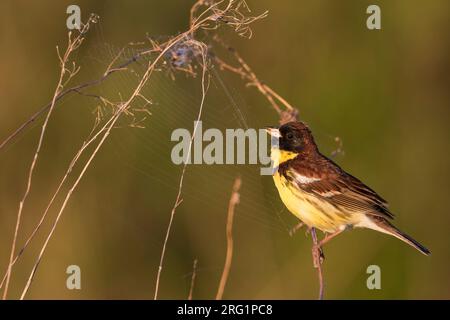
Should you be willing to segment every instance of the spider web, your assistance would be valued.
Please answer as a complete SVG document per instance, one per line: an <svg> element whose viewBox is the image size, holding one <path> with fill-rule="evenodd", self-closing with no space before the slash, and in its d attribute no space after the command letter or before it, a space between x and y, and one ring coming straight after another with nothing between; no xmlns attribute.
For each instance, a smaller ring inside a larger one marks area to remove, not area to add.
<svg viewBox="0 0 450 320"><path fill-rule="evenodd" d="M192 132L201 98L200 79L174 69L168 61L166 67L153 74L141 94L153 102L148 108L151 114L143 114L123 120L120 126L110 138L115 160L128 170L138 173L145 182L149 197L158 197L161 192L175 197L182 166L173 165L170 158L171 150L175 143L170 141L172 130L179 128L185 128ZM274 189L271 177L260 175L259 170L261 165L188 165L183 192L183 203L188 207L198 207L216 214L225 215L233 181L236 176L241 176L243 184L237 216L255 223L259 226L280 233L287 234L289 229L295 224L295 220L283 213L284 209ZM209 128L219 128L223 133L227 129L245 129L262 127L253 117L258 110L254 107L248 105L240 92L246 88L235 87L226 75L212 66L209 71L210 83L202 117L203 131ZM91 70L106 68L111 61L116 59L116 65L126 62L148 49L148 44L135 44L122 48L111 44L104 38L100 23L96 27L96 38L87 53L86 58L83 62ZM98 94L115 101L123 99L133 89L144 72L150 58L144 56L129 65L127 71L117 73L98 88ZM169 214L173 202L168 200L167 207L159 209L161 214ZM156 37L161 41L165 37Z"/></svg>

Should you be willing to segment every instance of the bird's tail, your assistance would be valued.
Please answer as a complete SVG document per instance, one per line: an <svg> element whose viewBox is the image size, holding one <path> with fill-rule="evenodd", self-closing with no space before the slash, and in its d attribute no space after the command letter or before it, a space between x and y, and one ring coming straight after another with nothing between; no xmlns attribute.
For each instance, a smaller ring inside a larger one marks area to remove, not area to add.
<svg viewBox="0 0 450 320"><path fill-rule="evenodd" d="M380 231L393 236L399 239L413 247L419 251L423 254L428 256L432 253L424 246L410 236L404 233L384 218L378 217L372 217L372 221L376 224L378 231Z"/></svg>

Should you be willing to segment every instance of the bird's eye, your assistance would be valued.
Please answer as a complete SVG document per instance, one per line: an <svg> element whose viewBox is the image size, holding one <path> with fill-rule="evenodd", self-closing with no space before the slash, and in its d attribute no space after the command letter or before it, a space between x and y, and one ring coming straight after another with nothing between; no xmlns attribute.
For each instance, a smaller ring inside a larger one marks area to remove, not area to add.
<svg viewBox="0 0 450 320"><path fill-rule="evenodd" d="M291 133L288 133L286 137L288 140L292 140L294 137L295 136Z"/></svg>

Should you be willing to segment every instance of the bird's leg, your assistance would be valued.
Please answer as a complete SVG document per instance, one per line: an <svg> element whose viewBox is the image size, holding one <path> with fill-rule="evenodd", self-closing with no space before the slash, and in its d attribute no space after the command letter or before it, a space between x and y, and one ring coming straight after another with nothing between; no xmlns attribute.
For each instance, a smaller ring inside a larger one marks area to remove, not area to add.
<svg viewBox="0 0 450 320"><path fill-rule="evenodd" d="M293 227L289 230L289 234L291 237L300 229L304 226L304 223L303 222L299 222L298 224Z"/></svg>
<svg viewBox="0 0 450 320"><path fill-rule="evenodd" d="M322 246L338 235L344 231L347 230L347 226L346 228L337 231L333 233L325 233L325 237L320 241L318 241L316 233L314 228L310 228L311 233L313 238L314 245L313 246L313 251L314 267L317 268L319 263L321 264L325 258Z"/></svg>
<svg viewBox="0 0 450 320"><path fill-rule="evenodd" d="M325 236L318 244L320 248L325 244L338 235L347 229L348 228L344 228L344 229L336 231L336 232L328 234L328 232Z"/></svg>

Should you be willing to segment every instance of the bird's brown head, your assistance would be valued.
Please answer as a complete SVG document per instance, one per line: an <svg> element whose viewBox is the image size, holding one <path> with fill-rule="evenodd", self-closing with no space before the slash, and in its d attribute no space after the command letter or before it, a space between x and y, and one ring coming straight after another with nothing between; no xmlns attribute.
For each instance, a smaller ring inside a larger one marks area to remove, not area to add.
<svg viewBox="0 0 450 320"><path fill-rule="evenodd" d="M289 122L285 124L278 128L272 127L266 129L269 134L273 137L279 139L279 149L285 151L297 153L317 151L317 147L315 143L314 139L310 130L303 122L296 121L292 122Z"/></svg>

